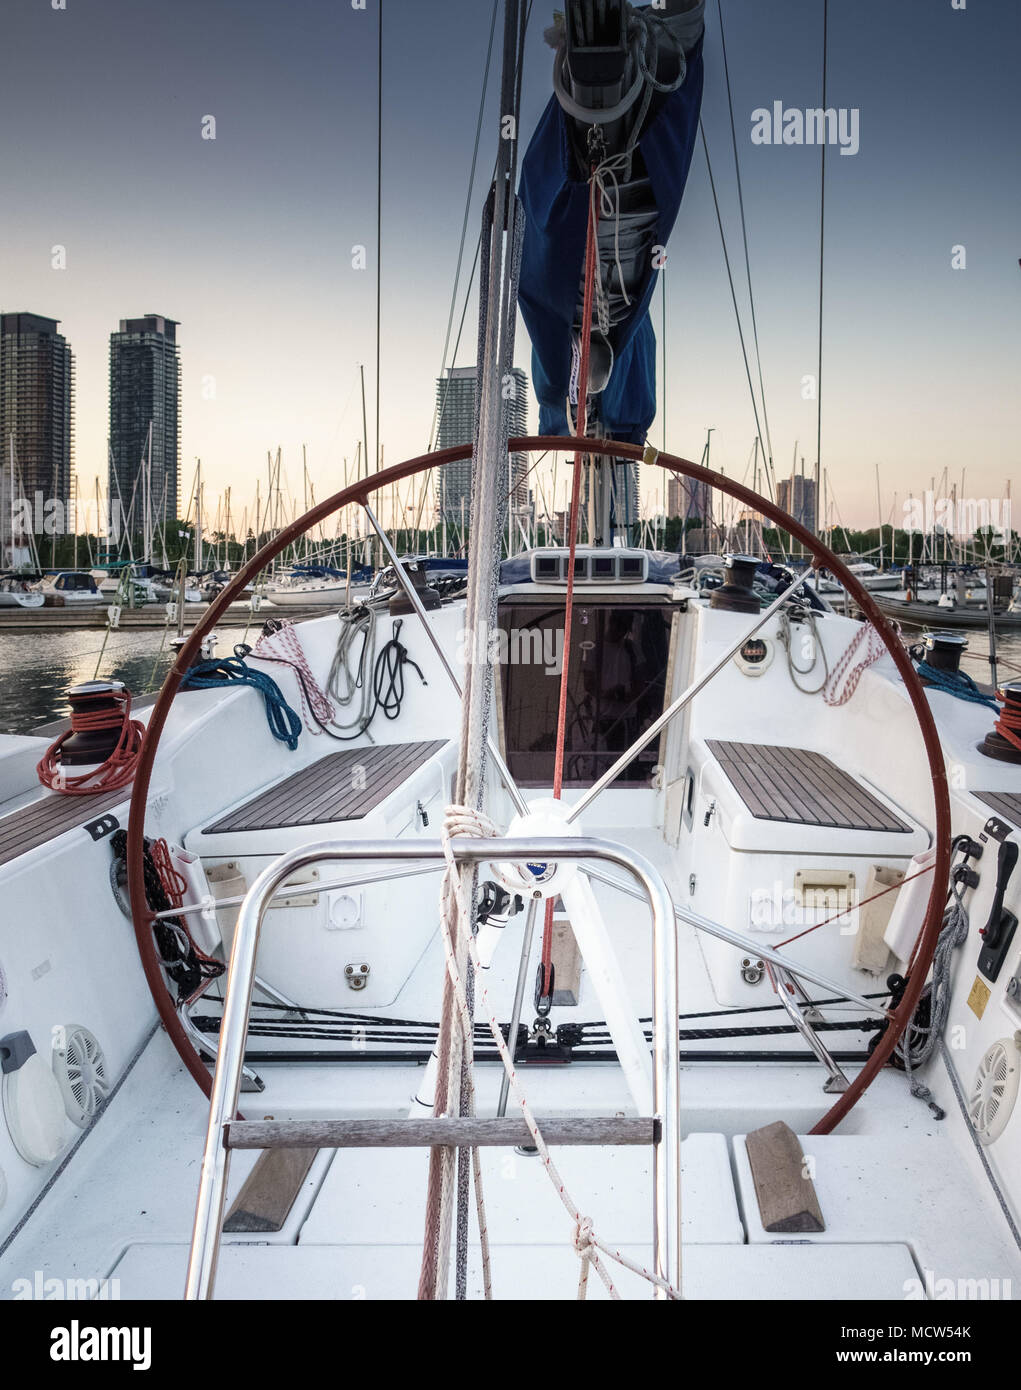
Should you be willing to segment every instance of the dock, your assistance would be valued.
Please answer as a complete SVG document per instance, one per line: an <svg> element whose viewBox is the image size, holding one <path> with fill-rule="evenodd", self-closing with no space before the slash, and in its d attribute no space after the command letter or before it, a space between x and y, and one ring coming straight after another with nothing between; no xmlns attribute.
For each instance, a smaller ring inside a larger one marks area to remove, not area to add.
<svg viewBox="0 0 1021 1390"><path fill-rule="evenodd" d="M102 630L108 627L108 606L103 604L61 607L47 607L32 609L0 608L0 632L20 631L31 632L87 629ZM248 602L230 604L218 621L223 624L259 627L270 618L288 621L300 621L329 615L336 610L323 606L295 607L277 607L266 601L254 614ZM117 630L160 630L168 625L165 605L152 604L137 608L122 607ZM185 632L190 631L207 611L203 605L187 605L185 616ZM176 632L176 620L170 624Z"/></svg>

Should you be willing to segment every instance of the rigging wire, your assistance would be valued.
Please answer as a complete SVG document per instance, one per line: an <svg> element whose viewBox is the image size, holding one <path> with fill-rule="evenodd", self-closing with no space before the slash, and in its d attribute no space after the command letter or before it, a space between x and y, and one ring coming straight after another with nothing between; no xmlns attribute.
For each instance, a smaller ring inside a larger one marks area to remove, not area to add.
<svg viewBox="0 0 1021 1390"><path fill-rule="evenodd" d="M736 295L736 291L717 192L705 132L704 123L700 116L699 127L722 246L727 274L737 326L759 443L765 457L768 457L764 442L757 400L753 384L744 332ZM775 500L770 474L772 469L767 469L767 480L770 492L770 500Z"/></svg>
<svg viewBox="0 0 1021 1390"><path fill-rule="evenodd" d="M383 47L383 0L378 0L377 91L377 203L376 282L376 345L375 420L375 450L376 456L375 471L379 472L380 460L380 409L381 387L381 257L382 217L381 213L382 199L382 109ZM369 461L367 456L365 460L366 475L368 475Z"/></svg>
<svg viewBox="0 0 1021 1390"><path fill-rule="evenodd" d="M736 133L733 102L722 10L722 0L717 0L722 53L733 147L736 180L751 317L751 321L764 426L768 451L766 458L766 475L770 488L770 496L774 499L773 482L773 455L764 387L762 366L757 326L744 202Z"/></svg>
<svg viewBox="0 0 1021 1390"><path fill-rule="evenodd" d="M499 0L494 0L478 115L477 120L456 265L441 361L441 382L447 369L447 357L465 246L477 165L491 65ZM427 452L431 452L442 422L446 399L445 393L442 406L434 410ZM477 264L481 239L481 231L468 284L469 294ZM461 331L460 327L453 356L456 360L457 346L460 341ZM461 328L465 316L462 311ZM466 293L465 310L468 296Z"/></svg>
<svg viewBox="0 0 1021 1390"><path fill-rule="evenodd" d="M816 385L817 415L817 441L815 507L814 529L818 531L818 481L821 477L821 466L822 390L824 271L825 197L826 155L827 142L823 139L821 146L820 230L819 279L818 345ZM825 113L827 106L828 0L824 0L823 11L822 92L822 108Z"/></svg>

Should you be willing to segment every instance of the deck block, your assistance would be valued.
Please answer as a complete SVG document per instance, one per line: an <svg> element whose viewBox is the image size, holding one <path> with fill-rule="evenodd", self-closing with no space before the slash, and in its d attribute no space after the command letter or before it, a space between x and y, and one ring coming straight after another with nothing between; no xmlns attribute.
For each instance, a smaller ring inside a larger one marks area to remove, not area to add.
<svg viewBox="0 0 1021 1390"><path fill-rule="evenodd" d="M805 1156L798 1138L790 1127L781 1120L749 1133L745 1142L763 1227L770 1233L820 1232L825 1230L825 1224L813 1183L806 1171Z"/></svg>
<svg viewBox="0 0 1021 1390"><path fill-rule="evenodd" d="M245 1181L226 1217L223 1228L225 1233L267 1233L281 1230L307 1176L317 1152L314 1148L298 1149L276 1149L263 1152Z"/></svg>

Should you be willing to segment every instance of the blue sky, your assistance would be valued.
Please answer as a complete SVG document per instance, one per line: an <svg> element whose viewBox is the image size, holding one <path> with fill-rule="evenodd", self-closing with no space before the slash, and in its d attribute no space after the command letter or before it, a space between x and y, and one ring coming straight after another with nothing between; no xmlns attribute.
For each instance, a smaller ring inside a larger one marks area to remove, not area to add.
<svg viewBox="0 0 1021 1390"><path fill-rule="evenodd" d="M0 90L0 306L59 317L77 358L76 461L83 492L106 467L108 335L120 318L154 311L178 319L184 375L182 475L202 456L209 495L231 484L237 508L251 497L267 451L281 445L289 482L300 496L303 442L319 496L339 485L362 430L357 363L365 363L371 450L375 449L376 0L356 11L347 0L72 0L4 0L0 32L6 68ZM1014 3L970 0L962 11L946 0L830 0L829 104L860 109L861 151L851 159L828 154L822 461L844 522L875 522L875 464L880 464L885 516L944 472L970 495L1000 497L1017 466L1021 214L1016 143L1021 104L1015 72L1021 22ZM452 285L491 10L489 0L384 0L381 438L389 462L426 448ZM780 99L789 108L819 104L822 0L723 0L769 421L780 476L794 453L815 460L815 403L801 399L802 376L815 371L818 293L819 149L752 144L751 111ZM715 463L742 475L755 430L703 160L698 151L669 250L665 390L668 448L696 459L711 425ZM716 0L707 6L705 124L743 306L744 275ZM540 37L554 6L536 2L531 25L522 117L527 135L549 96L551 55ZM493 81L470 222L469 259L497 136ZM459 364L473 360L475 331L470 313ZM67 269L51 269L50 247L66 246ZM351 268L351 247L366 246L367 270ZM953 246L966 246L967 269L950 269ZM203 116L216 116L216 141L201 139ZM528 369L528 343L521 328L518 361Z"/></svg>

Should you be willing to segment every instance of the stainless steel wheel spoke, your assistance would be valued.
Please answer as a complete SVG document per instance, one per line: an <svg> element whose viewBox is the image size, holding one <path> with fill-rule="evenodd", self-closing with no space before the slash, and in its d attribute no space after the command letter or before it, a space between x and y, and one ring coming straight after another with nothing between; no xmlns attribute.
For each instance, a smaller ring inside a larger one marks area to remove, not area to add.
<svg viewBox="0 0 1021 1390"><path fill-rule="evenodd" d="M807 580L814 570L810 567L805 573L763 610L754 624L725 653L715 664L684 691L583 795L572 808L567 818L568 824L576 820L605 788L615 780L639 752L648 745L733 658L749 640Z"/></svg>

